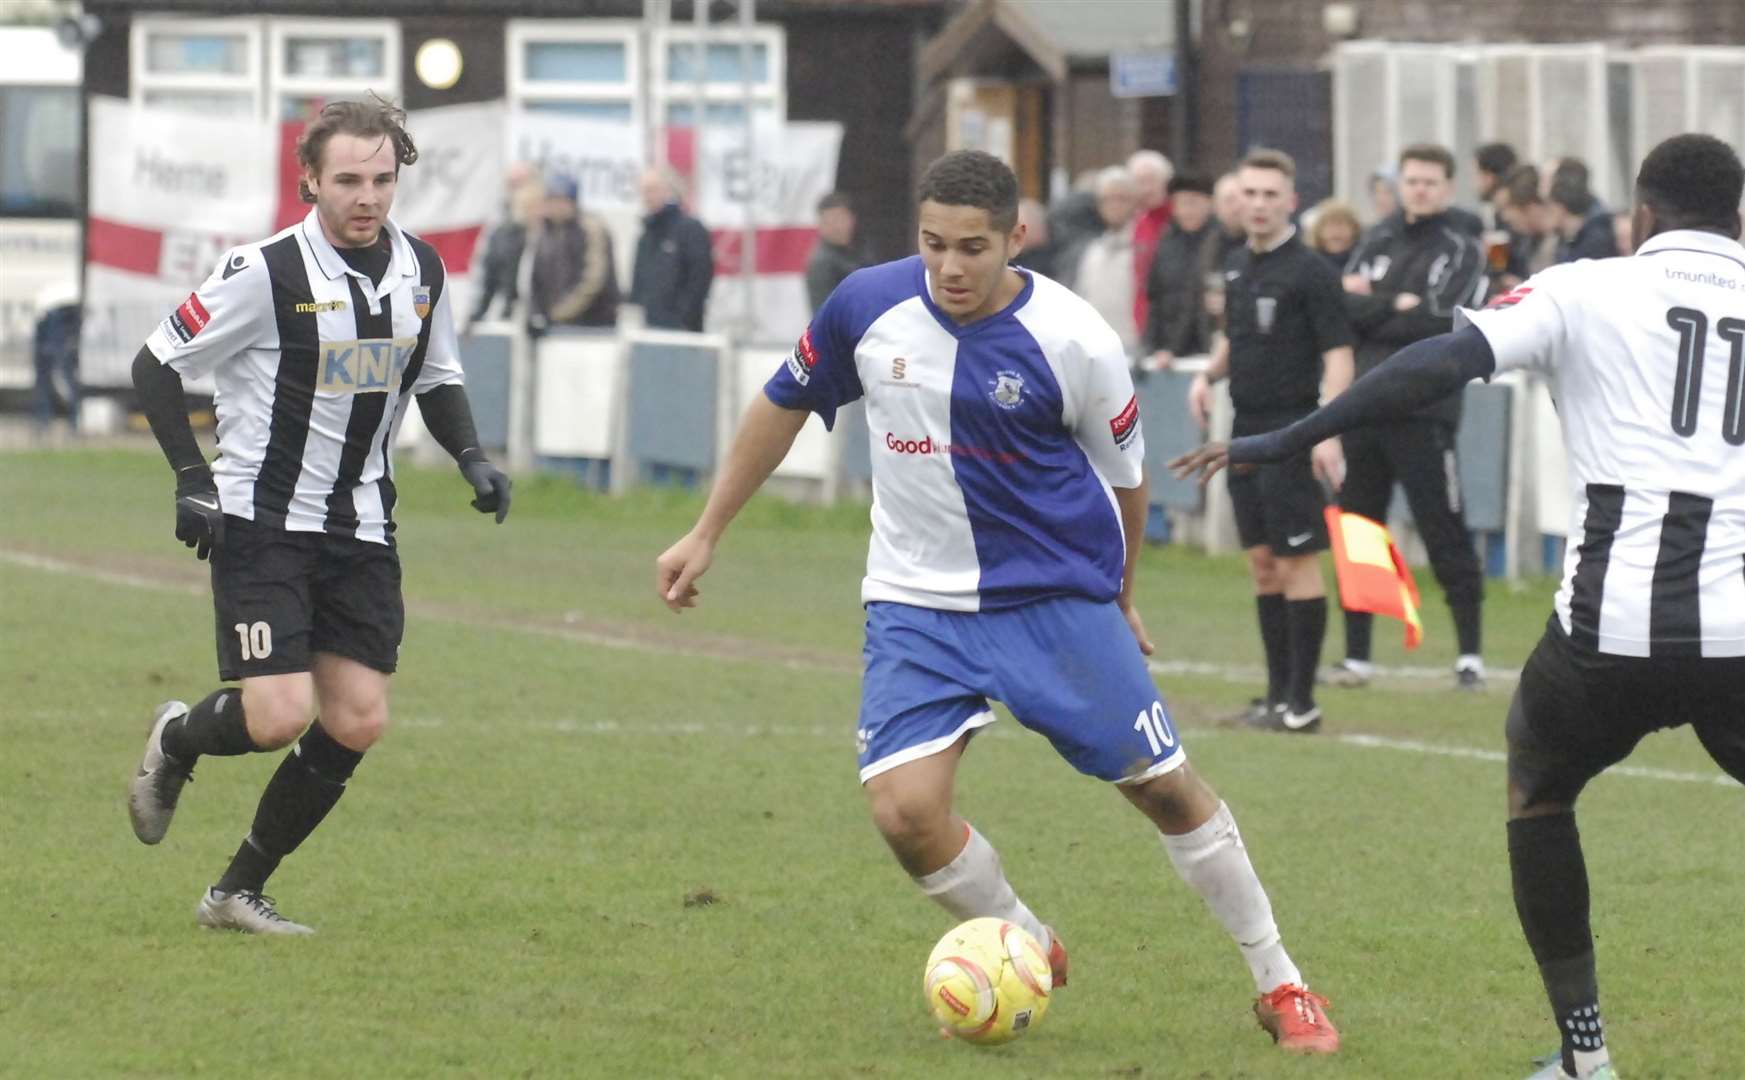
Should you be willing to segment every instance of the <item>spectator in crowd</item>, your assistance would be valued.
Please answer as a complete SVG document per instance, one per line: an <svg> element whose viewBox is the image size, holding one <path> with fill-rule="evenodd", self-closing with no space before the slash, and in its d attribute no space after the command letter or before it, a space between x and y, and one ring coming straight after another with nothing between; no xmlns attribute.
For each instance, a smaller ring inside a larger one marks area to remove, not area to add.
<svg viewBox="0 0 1745 1080"><path fill-rule="evenodd" d="M1487 266L1494 283L1513 271L1516 253L1523 245L1525 239L1507 226L1499 205L1509 176L1520 163L1513 147L1507 143L1493 142L1479 146L1474 155L1480 209L1484 227L1479 236L1486 253Z"/></svg>
<svg viewBox="0 0 1745 1080"><path fill-rule="evenodd" d="M855 241L856 218L849 200L840 192L830 192L817 203L819 236L807 264L805 278L811 310L815 313L838 284L850 274L868 263Z"/></svg>
<svg viewBox="0 0 1745 1080"><path fill-rule="evenodd" d="M609 231L600 219L579 209L577 181L568 177L557 177L548 185L533 243L532 266L529 281L529 327L537 335L554 326L614 327L620 298Z"/></svg>
<svg viewBox="0 0 1745 1080"><path fill-rule="evenodd" d="M1633 232L1632 214L1626 211L1614 214L1612 219L1616 246L1620 254L1632 254L1635 249L1635 242Z"/></svg>
<svg viewBox="0 0 1745 1080"><path fill-rule="evenodd" d="M1397 183L1397 173L1393 166L1382 166L1370 174L1366 184L1370 205L1372 222L1379 222L1391 216L1398 209Z"/></svg>
<svg viewBox="0 0 1745 1080"><path fill-rule="evenodd" d="M1078 177L1071 191L1054 202L1049 209L1049 234L1053 243L1057 280L1071 288L1075 285L1074 278L1085 247L1105 230L1097 207L1096 186L1098 170L1089 170Z"/></svg>
<svg viewBox="0 0 1745 1080"><path fill-rule="evenodd" d="M1102 233L1086 245L1080 256L1073 290L1089 302L1116 331L1129 358L1135 356L1139 341L1139 329L1134 319L1134 279L1132 271L1134 222L1137 200L1136 188L1128 171L1122 166L1109 166L1098 175L1095 189L1097 210L1104 228Z"/></svg>
<svg viewBox="0 0 1745 1080"><path fill-rule="evenodd" d="M1455 307L1479 305L1488 285L1486 256L1479 243L1448 220L1455 160L1446 147L1420 143L1403 150L1398 171L1401 210L1372 228L1352 256L1344 283L1347 308L1356 337L1356 369L1359 380L1400 349L1423 339L1452 332ZM1402 488L1453 617L1458 643L1454 684L1464 690L1482 689L1481 626L1483 576L1463 512L1454 447L1463 396L1454 393L1400 421L1355 429L1343 435L1346 472L1338 497L1342 509L1384 523L1396 484ZM1332 669L1328 682L1343 687L1365 686L1373 673L1371 646L1373 614L1345 611L1345 658Z"/></svg>
<svg viewBox="0 0 1745 1080"><path fill-rule="evenodd" d="M1050 228L1049 216L1046 207L1037 199L1025 198L1018 203L1018 221L1025 228L1021 251L1012 259L1012 265L1058 280L1057 253Z"/></svg>
<svg viewBox="0 0 1745 1080"><path fill-rule="evenodd" d="M1517 165L1493 195L1499 217L1512 238L1506 270L1493 281L1493 291L1502 292L1512 289L1527 278L1554 263L1558 239L1550 225L1550 209L1542 195L1538 168L1529 164Z"/></svg>
<svg viewBox="0 0 1745 1080"><path fill-rule="evenodd" d="M1202 304L1210 325L1214 330L1222 327L1224 314L1225 284L1224 267L1230 256L1246 245L1245 205L1236 171L1222 175L1213 186L1213 212L1219 226L1205 249L1206 259L1203 268L1204 295Z"/></svg>
<svg viewBox="0 0 1745 1080"><path fill-rule="evenodd" d="M1578 159L1566 158L1559 162L1553 173L1548 195L1552 228L1560 238L1555 261L1560 264L1587 258L1607 258L1620 254L1609 209L1591 192L1588 167Z"/></svg>
<svg viewBox="0 0 1745 1080"><path fill-rule="evenodd" d="M34 411L37 434L42 437L48 434L60 406L64 403L71 431L77 432L80 406L79 357L82 310L78 290L69 282L51 287L36 298L38 314L33 337L33 350L35 374Z"/></svg>
<svg viewBox="0 0 1745 1080"><path fill-rule="evenodd" d="M1142 340L1142 353L1148 357L1146 367L1156 370L1169 368L1177 357L1210 352L1210 327L1203 309L1206 249L1215 239L1216 226L1212 222L1212 182L1204 176L1181 175L1169 181L1171 222L1155 253L1146 279L1147 319Z"/></svg>
<svg viewBox="0 0 1745 1080"><path fill-rule="evenodd" d="M529 224L539 217L546 186L536 167L527 162L518 162L510 167L505 178L504 218L492 231L480 261L482 265L482 282L479 295L467 320L467 326L487 317L492 303L501 297L500 318L514 318L520 284L520 269L526 245Z"/></svg>
<svg viewBox="0 0 1745 1080"><path fill-rule="evenodd" d="M640 179L640 192L646 214L635 254L630 301L642 307L646 326L700 332L715 268L710 234L702 222L686 214L680 206L678 180L666 168L649 168Z"/></svg>
<svg viewBox="0 0 1745 1080"><path fill-rule="evenodd" d="M1351 253L1362 234L1362 226L1355 207L1342 199L1328 198L1317 204L1307 216L1309 220L1307 232L1308 246L1323 257L1334 271L1342 274Z"/></svg>
<svg viewBox="0 0 1745 1080"><path fill-rule="evenodd" d="M1501 187L1518 162L1518 157L1513 147L1507 143L1493 142L1480 145L1475 152L1476 175L1478 195L1481 200L1488 204L1493 202L1495 194Z"/></svg>
<svg viewBox="0 0 1745 1080"><path fill-rule="evenodd" d="M1134 264L1132 269L1135 283L1134 324L1142 329L1147 323L1149 303L1147 285L1154 257L1170 221L1172 210L1169 185L1176 171L1167 157L1157 151L1141 149L1132 154L1127 161L1127 169L1134 182L1137 199L1134 233Z"/></svg>

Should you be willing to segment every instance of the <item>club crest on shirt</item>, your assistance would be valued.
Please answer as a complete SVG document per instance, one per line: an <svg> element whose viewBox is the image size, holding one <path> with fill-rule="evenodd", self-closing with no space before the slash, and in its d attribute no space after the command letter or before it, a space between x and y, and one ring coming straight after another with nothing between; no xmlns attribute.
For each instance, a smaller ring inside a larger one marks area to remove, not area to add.
<svg viewBox="0 0 1745 1080"><path fill-rule="evenodd" d="M423 319L428 317L431 309L431 288L421 285L411 291L414 311L418 318Z"/></svg>
<svg viewBox="0 0 1745 1080"><path fill-rule="evenodd" d="M1010 410L1017 408L1022 402L1025 382L1019 373L1009 370L999 370L990 382L990 395L996 404L1005 409Z"/></svg>

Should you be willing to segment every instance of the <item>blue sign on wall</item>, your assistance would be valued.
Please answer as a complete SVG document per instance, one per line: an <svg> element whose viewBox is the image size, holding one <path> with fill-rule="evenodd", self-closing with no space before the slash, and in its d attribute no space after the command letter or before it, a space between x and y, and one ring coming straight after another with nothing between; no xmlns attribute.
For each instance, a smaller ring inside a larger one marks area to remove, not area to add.
<svg viewBox="0 0 1745 1080"><path fill-rule="evenodd" d="M1177 91L1178 85L1175 54L1168 50L1153 49L1110 53L1110 86L1112 95L1118 98L1125 98L1174 95Z"/></svg>

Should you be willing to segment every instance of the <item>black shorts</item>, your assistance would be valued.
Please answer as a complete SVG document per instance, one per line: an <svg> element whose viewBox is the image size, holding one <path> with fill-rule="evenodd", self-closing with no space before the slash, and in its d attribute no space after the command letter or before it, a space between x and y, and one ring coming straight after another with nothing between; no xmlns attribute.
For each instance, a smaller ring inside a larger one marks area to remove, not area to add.
<svg viewBox="0 0 1745 1080"><path fill-rule="evenodd" d="M1745 784L1745 658L1640 658L1606 655L1574 645L1554 615L1524 669L1506 721L1510 783L1524 793L1526 805L1573 802L1588 781L1629 754L1641 739L1653 731L1689 724L1713 760L1730 775Z"/></svg>
<svg viewBox="0 0 1745 1080"><path fill-rule="evenodd" d="M400 564L394 546L318 533L289 531L226 515L224 542L212 551L211 568L220 677L227 682L254 676L309 671L314 654L324 652L350 658L386 674L395 671L404 622Z"/></svg>
<svg viewBox="0 0 1745 1080"><path fill-rule="evenodd" d="M1262 465L1246 472L1229 471L1228 485L1241 546L1246 549L1264 545L1271 548L1275 556L1293 557L1327 550L1329 542L1324 515L1325 496L1319 481L1314 475L1309 456L1305 454L1273 464Z"/></svg>

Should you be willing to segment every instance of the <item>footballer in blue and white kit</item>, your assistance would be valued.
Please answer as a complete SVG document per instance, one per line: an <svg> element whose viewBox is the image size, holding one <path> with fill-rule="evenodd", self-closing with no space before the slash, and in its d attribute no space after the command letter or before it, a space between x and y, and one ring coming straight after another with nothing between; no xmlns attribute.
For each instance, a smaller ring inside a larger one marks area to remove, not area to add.
<svg viewBox="0 0 1745 1080"><path fill-rule="evenodd" d="M994 314L961 326L932 301L924 260L918 256L857 271L836 289L764 391L779 407L813 410L831 425L838 407L864 397L872 451L873 531L861 596L868 614L859 744L862 779L938 750L994 718L987 699L1003 701L1022 724L1046 735L1075 768L1108 781L1133 780L1172 769L1186 758L1132 631L1117 607L1126 552L1115 487L1134 489L1142 483L1143 436L1126 356L1117 334L1086 302L1055 281L1025 272L1017 297Z"/></svg>
<svg viewBox="0 0 1745 1080"><path fill-rule="evenodd" d="M1008 265L1023 243L1016 178L1007 166L985 153L959 151L935 161L920 184L918 256L857 271L837 287L746 414L697 525L657 559L657 592L673 612L696 605L698 585L729 522L781 461L811 413L832 425L840 406L864 399L872 449L873 530L861 595L868 615L858 730L859 774L875 825L915 885L958 920L993 916L1025 929L1048 954L1055 987L1067 982L1067 953L1059 935L1017 896L991 843L951 807L956 766L974 730L994 721L989 701L1003 702L1023 726L1043 734L1075 769L1114 784L1157 828L1167 858L1235 939L1256 983L1255 1015L1280 1046L1296 1052L1332 1053L1340 1038L1287 952L1230 810L1190 765L1143 657L1153 649L1130 597L1147 507L1140 418L1124 350L1116 334L1090 306L1053 280Z"/></svg>

